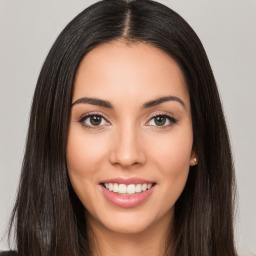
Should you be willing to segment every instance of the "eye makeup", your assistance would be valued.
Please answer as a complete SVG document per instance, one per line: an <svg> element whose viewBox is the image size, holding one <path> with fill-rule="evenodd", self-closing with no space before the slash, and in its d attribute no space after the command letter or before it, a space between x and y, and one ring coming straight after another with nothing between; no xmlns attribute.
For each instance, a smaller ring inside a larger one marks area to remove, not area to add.
<svg viewBox="0 0 256 256"><path fill-rule="evenodd" d="M176 124L178 121L178 120L171 116L167 114L163 114L159 113L154 115L153 115L147 123L146 126L153 126L155 128L160 129L164 129L169 128ZM152 121L157 125L150 124Z"/></svg>
<svg viewBox="0 0 256 256"><path fill-rule="evenodd" d="M95 112L93 113L84 114L79 120L79 122L84 128L89 129L102 129L106 126L110 126L111 124L102 114ZM169 128L174 125L178 122L178 120L171 116L165 113L157 113L159 114L155 114L146 122L145 126L150 126L159 129L164 129Z"/></svg>

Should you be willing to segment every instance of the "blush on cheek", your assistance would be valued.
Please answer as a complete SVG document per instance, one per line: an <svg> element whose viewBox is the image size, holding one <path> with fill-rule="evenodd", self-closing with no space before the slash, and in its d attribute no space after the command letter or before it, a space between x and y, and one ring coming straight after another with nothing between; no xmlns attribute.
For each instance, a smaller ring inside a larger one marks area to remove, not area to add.
<svg viewBox="0 0 256 256"><path fill-rule="evenodd" d="M155 159L155 161L157 164L161 163L161 170L168 170L168 172L172 172L173 174L177 173L177 175L181 172L182 172L189 169L190 161L191 150L190 147L179 147L179 145L175 145L172 147L168 147L160 149L154 152L154 153L151 159Z"/></svg>
<svg viewBox="0 0 256 256"><path fill-rule="evenodd" d="M96 163L102 154L101 155L102 147L101 149L101 144L96 141L91 139L86 136L85 136L74 135L69 137L67 147L67 160L69 168L73 171L77 173L81 172L81 175L85 175L90 173L94 171ZM74 131L73 134L75 133Z"/></svg>

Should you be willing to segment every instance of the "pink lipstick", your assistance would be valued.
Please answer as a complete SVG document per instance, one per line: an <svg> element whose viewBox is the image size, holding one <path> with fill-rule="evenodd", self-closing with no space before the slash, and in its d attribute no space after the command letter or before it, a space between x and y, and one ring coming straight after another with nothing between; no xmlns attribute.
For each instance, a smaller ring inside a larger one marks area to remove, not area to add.
<svg viewBox="0 0 256 256"><path fill-rule="evenodd" d="M130 178L126 179L120 178L111 179L105 180L100 182L102 192L106 199L115 205L120 207L127 208L134 207L146 201L148 197L152 194L155 188L156 182L148 180L137 178Z"/></svg>

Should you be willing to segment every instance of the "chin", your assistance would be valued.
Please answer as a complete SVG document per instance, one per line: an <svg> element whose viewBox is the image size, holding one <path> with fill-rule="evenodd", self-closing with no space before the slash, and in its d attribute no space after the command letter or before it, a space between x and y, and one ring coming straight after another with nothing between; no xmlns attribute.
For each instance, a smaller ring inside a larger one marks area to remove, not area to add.
<svg viewBox="0 0 256 256"><path fill-rule="evenodd" d="M122 211L107 213L103 214L100 216L94 216L90 215L86 217L91 219L88 220L94 222L96 221L99 229L105 229L108 231L119 234L132 234L130 235L139 234L148 231L152 228L159 225L163 220L167 218L169 219L172 214L169 210L166 214L150 211L152 212L146 211L140 211L133 209L123 209Z"/></svg>
<svg viewBox="0 0 256 256"><path fill-rule="evenodd" d="M108 231L114 233L118 235L135 235L142 234L148 230L148 225L140 225L136 224L132 225L126 224L128 225L113 225L109 224L111 225L105 226L105 227Z"/></svg>
<svg viewBox="0 0 256 256"><path fill-rule="evenodd" d="M148 229L150 225L149 223L142 223L138 221L132 221L130 220L124 223L114 222L116 223L107 223L107 225L105 227L109 230L116 233L123 234L137 234L142 233Z"/></svg>

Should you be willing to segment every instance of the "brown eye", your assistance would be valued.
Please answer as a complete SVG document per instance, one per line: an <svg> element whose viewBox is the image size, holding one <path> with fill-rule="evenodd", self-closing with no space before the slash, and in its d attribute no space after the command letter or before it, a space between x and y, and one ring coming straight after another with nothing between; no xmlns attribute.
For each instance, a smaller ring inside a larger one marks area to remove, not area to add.
<svg viewBox="0 0 256 256"><path fill-rule="evenodd" d="M103 116L99 115L93 114L91 115L87 115L81 118L79 121L82 125L83 126L87 128L96 128L108 125L109 124L106 119Z"/></svg>
<svg viewBox="0 0 256 256"><path fill-rule="evenodd" d="M164 127L172 126L173 124L177 123L177 120L174 118L168 115L157 115L153 117L152 117L148 123L147 125L151 126Z"/></svg>
<svg viewBox="0 0 256 256"><path fill-rule="evenodd" d="M97 126L101 124L102 118L103 117L99 116L93 115L95 116L90 116L89 121L90 119L90 124L94 126Z"/></svg>
<svg viewBox="0 0 256 256"><path fill-rule="evenodd" d="M162 126L166 123L167 119L165 116L158 116L154 117L155 124L158 126Z"/></svg>

